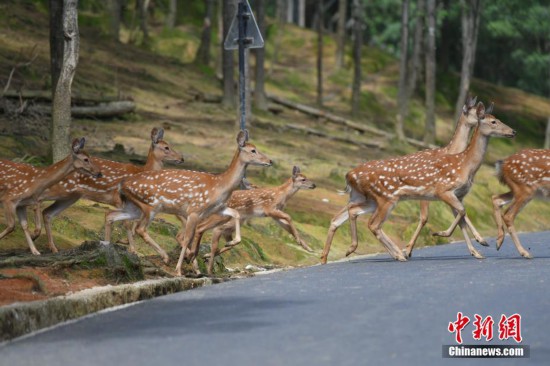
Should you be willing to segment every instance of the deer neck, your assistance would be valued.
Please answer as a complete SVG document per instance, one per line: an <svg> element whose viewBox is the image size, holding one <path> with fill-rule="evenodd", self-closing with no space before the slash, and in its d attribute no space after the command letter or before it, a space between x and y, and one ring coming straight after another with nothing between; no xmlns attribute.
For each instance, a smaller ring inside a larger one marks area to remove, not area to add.
<svg viewBox="0 0 550 366"><path fill-rule="evenodd" d="M488 145L489 136L482 134L479 127L477 127L472 137L470 145L467 148L464 153L463 159L463 163L465 167L465 172L466 170L471 178L474 175L480 167L487 149Z"/></svg>
<svg viewBox="0 0 550 366"><path fill-rule="evenodd" d="M70 155L62 160L45 168L42 169L39 178L35 179L34 183L37 188L36 192L40 193L60 181L69 174L75 170L73 163L73 159Z"/></svg>
<svg viewBox="0 0 550 366"><path fill-rule="evenodd" d="M467 115L466 117L463 112L458 121L454 132L450 142L446 147L447 153L450 154L456 154L462 152L467 148L468 144L468 138L470 130L466 122Z"/></svg>
<svg viewBox="0 0 550 366"><path fill-rule="evenodd" d="M161 160L156 159L155 155L154 154L154 147L152 144L151 146L148 153L147 160L143 168L146 171L150 171L161 170L163 167L163 161Z"/></svg>
<svg viewBox="0 0 550 366"><path fill-rule="evenodd" d="M238 187L244 176L248 163L245 163L240 160L240 150L237 150L227 170L219 175L219 179L221 190L225 193L229 194Z"/></svg>
<svg viewBox="0 0 550 366"><path fill-rule="evenodd" d="M277 188L278 203L284 205L286 204L287 200L291 198L298 190L298 188L294 187L293 180L292 178L291 178Z"/></svg>

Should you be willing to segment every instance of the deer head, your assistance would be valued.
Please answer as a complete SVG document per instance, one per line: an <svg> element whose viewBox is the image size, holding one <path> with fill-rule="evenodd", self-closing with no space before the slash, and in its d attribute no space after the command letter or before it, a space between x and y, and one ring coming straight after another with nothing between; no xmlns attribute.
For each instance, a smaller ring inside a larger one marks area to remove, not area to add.
<svg viewBox="0 0 550 366"><path fill-rule="evenodd" d="M259 152L256 148L256 146L247 142L249 134L247 130L241 130L237 136L237 140L239 151L239 158L243 163L251 165L267 166L271 166L273 163L273 161L263 154Z"/></svg>
<svg viewBox="0 0 550 366"><path fill-rule="evenodd" d="M487 136L504 137L511 138L516 135L516 131L511 128L499 120L491 114L486 112L492 112L494 104L492 103L488 109L486 110L482 102L480 102L476 109L476 113L479 120L479 128L482 135Z"/></svg>
<svg viewBox="0 0 550 366"><path fill-rule="evenodd" d="M151 137L152 143L151 148L155 157L159 161L168 161L179 164L183 163L184 161L183 155L173 150L168 143L163 140L164 131L162 128L158 128L154 127L151 132Z"/></svg>
<svg viewBox="0 0 550 366"><path fill-rule="evenodd" d="M294 166L293 168L292 177L293 183L293 187L297 189L312 189L316 188L316 185L304 175L303 174L302 175L298 166Z"/></svg>
<svg viewBox="0 0 550 366"><path fill-rule="evenodd" d="M71 154L75 170L85 173L89 174L96 178L102 177L101 171L92 162L89 155L83 150L85 143L85 138L83 137L79 139L78 138L74 139L71 145Z"/></svg>
<svg viewBox="0 0 550 366"><path fill-rule="evenodd" d="M465 121L466 125L470 127L474 127L478 125L479 120L478 120L476 104L477 97L468 97L468 98L466 102L463 107L463 113L465 117Z"/></svg>

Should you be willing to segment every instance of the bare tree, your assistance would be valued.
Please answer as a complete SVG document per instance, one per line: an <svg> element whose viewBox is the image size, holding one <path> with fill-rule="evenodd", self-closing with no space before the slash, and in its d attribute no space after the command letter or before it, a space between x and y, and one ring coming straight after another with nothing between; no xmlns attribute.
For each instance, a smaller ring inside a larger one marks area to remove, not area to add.
<svg viewBox="0 0 550 366"><path fill-rule="evenodd" d="M273 72L274 66L278 61L278 53L279 51L281 38L284 31L284 27L286 18L285 17L287 9L286 6L288 0L277 0L277 22L276 33L274 39L272 65L270 72Z"/></svg>
<svg viewBox="0 0 550 366"><path fill-rule="evenodd" d="M324 8L324 0L319 0L317 6L317 70L317 104L320 108L323 104L323 38L324 26L323 22Z"/></svg>
<svg viewBox="0 0 550 366"><path fill-rule="evenodd" d="M138 7L138 11L140 19L140 28L143 34L144 41L147 42L149 38L148 27L148 11L147 11L149 6L150 0L137 0L136 6Z"/></svg>
<svg viewBox="0 0 550 366"><path fill-rule="evenodd" d="M549 116L547 123L546 133L544 147L546 149L550 149L550 118Z"/></svg>
<svg viewBox="0 0 550 366"><path fill-rule="evenodd" d="M111 19L111 26L113 39L117 42L119 41L120 26L122 11L122 5L121 0L110 0L111 10L112 14Z"/></svg>
<svg viewBox="0 0 550 366"><path fill-rule="evenodd" d="M417 5L415 30L414 37L413 52L411 62L411 69L409 74L407 90L406 107L403 117L405 119L408 115L408 102L417 88L418 76L422 74L422 56L424 47L424 33L425 11L425 0L418 0Z"/></svg>
<svg viewBox="0 0 550 366"><path fill-rule="evenodd" d="M352 112L353 116L357 116L359 113L362 73L361 72L361 60L362 38L363 28L364 12L362 4L362 0L353 0L353 35L354 38L353 47L354 74L352 88Z"/></svg>
<svg viewBox="0 0 550 366"><path fill-rule="evenodd" d="M305 22L306 4L306 0L298 0L298 25L303 28L305 27ZM317 0L320 2L323 0Z"/></svg>
<svg viewBox="0 0 550 366"><path fill-rule="evenodd" d="M400 56L400 65L398 91L398 113L396 117L396 126L395 124L396 135L399 140L405 140L404 127L404 120L407 107L406 108L407 100L407 92L406 88L407 76L408 50L408 43L409 5L409 0L403 0L402 5L401 35Z"/></svg>
<svg viewBox="0 0 550 366"><path fill-rule="evenodd" d="M234 72L234 61L233 52L225 50L222 42L221 46L222 48L222 61L223 83L223 97L222 104L226 107L235 107L235 95ZM223 39L226 38L234 16L236 11L237 0L223 0Z"/></svg>
<svg viewBox="0 0 550 366"><path fill-rule="evenodd" d="M287 23L293 23L294 21L294 12L295 0L286 0L287 6Z"/></svg>
<svg viewBox="0 0 550 366"><path fill-rule="evenodd" d="M194 62L200 64L208 66L210 62L210 48L212 28L212 22L214 3L213 5L213 0L204 0L205 4L205 15L204 19L200 45L197 51Z"/></svg>
<svg viewBox="0 0 550 366"><path fill-rule="evenodd" d="M339 0L338 11L337 41L336 60L336 68L339 69L343 67L344 61L345 39L346 31L345 33L346 20L347 0Z"/></svg>
<svg viewBox="0 0 550 366"><path fill-rule="evenodd" d="M169 6L168 13L166 17L166 22L165 24L168 29L172 29L174 28L176 24L177 10L177 0L169 0Z"/></svg>
<svg viewBox="0 0 550 366"><path fill-rule="evenodd" d="M50 0L50 44L52 87L52 117L51 132L52 156L54 163L64 159L69 153L69 145L71 118L71 88L79 57L79 40L78 17L78 0Z"/></svg>
<svg viewBox="0 0 550 366"><path fill-rule="evenodd" d="M473 69L474 57L477 40L478 31L480 14L480 6L481 0L461 0L462 14L461 20L462 34L462 50L463 54L461 72L461 78L458 97L455 106L455 121L459 118L465 100L469 90Z"/></svg>
<svg viewBox="0 0 550 366"><path fill-rule="evenodd" d="M255 85L254 98L256 107L261 110L267 110L267 100L266 100L264 83L265 75L265 48L259 48L255 50L256 57L255 72ZM265 0L256 0L257 11L256 12L256 16L259 29L263 37L265 38Z"/></svg>
<svg viewBox="0 0 550 366"><path fill-rule="evenodd" d="M426 15L427 25L427 36L426 59L426 118L425 127L424 142L429 143L435 143L435 99L436 77L436 55L435 50L436 44L435 40L436 24L435 16L436 0L427 0L427 11Z"/></svg>

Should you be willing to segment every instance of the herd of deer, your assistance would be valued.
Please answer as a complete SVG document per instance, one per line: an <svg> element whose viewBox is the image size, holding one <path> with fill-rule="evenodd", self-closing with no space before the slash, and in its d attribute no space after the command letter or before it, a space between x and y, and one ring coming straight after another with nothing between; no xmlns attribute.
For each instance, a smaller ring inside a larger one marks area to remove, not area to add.
<svg viewBox="0 0 550 366"><path fill-rule="evenodd" d="M201 239L206 230L214 229L208 271L212 275L213 257L230 249L241 241L240 226L244 220L255 217L271 217L284 229L290 233L305 250L312 251L300 236L289 215L283 211L287 201L300 189L314 189L315 185L294 166L291 178L278 187L262 188L251 186L244 178L247 165L270 166L273 162L248 141L248 131L240 131L237 137L237 150L227 170L219 175L180 169L162 169L164 161L183 162L182 155L174 151L163 138L163 130L155 128L151 131L151 145L145 166L138 166L91 157L84 150L85 138L73 140L69 157L48 167L38 168L29 164L0 160L0 199L4 207L7 227L0 235L0 239L14 231L16 215L19 220L31 252L40 255L34 244L41 231L42 217L51 251L57 252L51 229L52 219L81 198L114 206L105 216L105 244L110 244L113 222L124 220L130 252L135 252L134 232L159 253L166 264L169 260L168 255L148 233L147 229L157 213L174 214L182 223L182 229L175 238L182 248L175 271L180 275L183 260L195 261ZM416 241L428 217L429 200L440 200L449 204L456 218L448 229L433 235L450 236L459 225L471 254L477 258L484 258L472 245L468 230L481 245L488 245L469 220L462 201L473 185L473 179L482 162L490 136L512 138L517 133L491 114L493 105L486 110L482 102L476 103L476 98L468 98L452 138L447 146L390 159L365 162L346 174L346 192L351 196L348 203L332 220L320 262L326 263L335 232L345 221L350 220L352 241L346 255L353 253L358 247L357 219L360 214L372 213L367 226L395 260L404 261L411 256ZM497 250L502 246L506 227L519 253L528 259L532 256L521 245L514 226L514 219L521 209L534 197L550 198L550 150L525 149L496 164L499 180L509 187L510 192L492 197L498 231ZM398 201L403 199L421 200L420 221L414 234L403 252L382 230L382 226ZM27 217L27 206L35 209L35 231L30 233ZM227 241L225 247L218 251L218 242L222 235ZM41 212L40 203L44 201L55 201ZM468 142L471 128L475 131ZM246 189L236 190L242 183ZM504 213L500 209L509 203Z"/></svg>

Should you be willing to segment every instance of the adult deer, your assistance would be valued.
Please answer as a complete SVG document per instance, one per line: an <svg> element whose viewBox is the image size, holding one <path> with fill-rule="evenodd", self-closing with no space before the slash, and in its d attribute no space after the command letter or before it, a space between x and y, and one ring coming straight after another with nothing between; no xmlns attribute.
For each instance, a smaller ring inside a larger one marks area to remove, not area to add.
<svg viewBox="0 0 550 366"><path fill-rule="evenodd" d="M524 149L510 156L502 161L497 162L497 175L501 183L509 187L510 191L506 193L498 195L494 195L492 199L494 211L494 216L497 224L498 232L496 246L499 251L505 236L505 225L520 255L526 258L532 258L531 254L522 246L516 231L514 224L515 217L523 208L528 203L535 197L546 199L550 198L550 149ZM510 202L510 205L502 215L501 208Z"/></svg>
<svg viewBox="0 0 550 366"><path fill-rule="evenodd" d="M57 252L52 233L51 224L52 220L63 211L80 199L85 199L121 208L122 203L118 189L119 184L122 180L140 172L162 170L164 161L184 162L183 155L173 150L169 143L163 140L164 132L162 128L152 128L151 133L151 142L145 166L138 166L128 163L123 163L97 158L92 158L92 162L101 169L103 177L96 179L92 179L87 175L75 172L51 187L40 196L40 200L54 200L55 202L42 211L49 245L53 252ZM127 229L130 251L135 252L135 248L131 231ZM167 253L162 253L164 258L168 258Z"/></svg>
<svg viewBox="0 0 550 366"><path fill-rule="evenodd" d="M291 234L295 239L307 252L313 251L300 236L289 215L283 211L289 199L302 189L313 189L317 186L302 173L298 167L294 165L291 177L286 182L279 186L270 188L254 188L246 190L234 190L227 202L227 207L236 210L239 214L241 222L248 219L262 217L270 217L285 230ZM213 215L201 222L197 228L191 252L197 255L202 235L208 230L214 228L212 239L210 258L208 266L208 274L211 275L215 256L233 248L238 243L227 245L218 251L219 238L223 235L227 242L233 242L232 235L235 229L235 225L230 217L219 215Z"/></svg>
<svg viewBox="0 0 550 366"><path fill-rule="evenodd" d="M239 215L237 211L226 206L226 202L229 198L232 191L236 189L243 178L248 165L271 166L273 161L258 151L253 144L247 143L248 133L244 131L240 131L237 137L238 148L227 170L220 174L216 175L208 173L183 170L164 170L160 172L143 172L130 177L122 182L121 188L124 204L122 209L110 211L106 218L105 241L110 241L112 223L119 220L140 219L135 231L148 243L154 246L159 246L148 234L147 229L150 223L158 212L170 213L187 218L183 239L179 241L182 249L176 269L177 274L181 276L181 266L185 252L194 236L198 224L212 214L220 214L235 218L236 236L234 242L240 241Z"/></svg>
<svg viewBox="0 0 550 366"><path fill-rule="evenodd" d="M449 144L443 147L439 148L421 151L408 155L391 159L390 162L395 161L401 161L400 165L416 164L431 159L450 154L456 154L465 150L468 144L469 131L478 124L478 118L476 104L477 97L469 97L463 107L463 113L461 113L454 132ZM405 255L410 257L416 241L422 229L427 222L428 217L429 201L420 201L420 218L419 223L415 231L406 248ZM347 206L335 215L330 229L321 262L326 263L329 249L335 232L339 226L349 219ZM477 241L485 245L486 243L478 232L474 230L473 234ZM461 223L461 228L464 234L465 240L471 242L468 234ZM335 219L341 220L341 222L334 222ZM383 164L382 160L379 164Z"/></svg>
<svg viewBox="0 0 550 366"><path fill-rule="evenodd" d="M396 260L406 261L405 257L396 244L380 229L399 199L440 200L448 204L456 214L455 220L446 232L436 233L436 235L448 236L467 215L461 200L463 193L468 191L473 182L473 178L480 166L487 148L488 141L491 136L502 137L515 137L515 131L491 115L485 113L485 106L480 102L476 109L479 123L466 150L461 153L430 158L422 157L404 160L398 158L387 160L366 162L346 174L347 189L350 193L350 201L345 209L333 218L322 259L326 261L333 236L338 227L349 218L351 226L352 243L346 254L348 255L354 252L358 246L356 221L358 216L365 213L373 212L368 224L370 230ZM482 256L467 242L470 253L478 258ZM472 231L470 223L465 221Z"/></svg>
<svg viewBox="0 0 550 366"><path fill-rule="evenodd" d="M0 160L0 200L3 205L5 212L7 227L0 235L0 239L13 232L15 225L15 217L17 216L32 254L41 255L34 245L27 221L27 207L38 204L39 198L43 191L55 184L74 171L83 172L96 178L101 177L101 171L84 150L85 138L73 140L71 147L71 153L64 159L50 166L43 168L38 168L29 164L12 162L7 160Z"/></svg>

